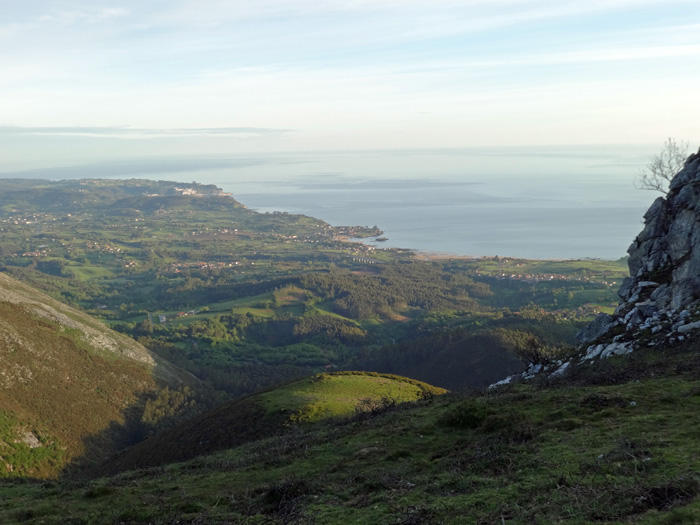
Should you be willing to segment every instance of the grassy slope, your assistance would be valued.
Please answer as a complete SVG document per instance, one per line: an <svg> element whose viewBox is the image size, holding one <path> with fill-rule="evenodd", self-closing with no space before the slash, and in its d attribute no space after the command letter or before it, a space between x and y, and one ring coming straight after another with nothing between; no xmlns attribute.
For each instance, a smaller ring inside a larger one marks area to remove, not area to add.
<svg viewBox="0 0 700 525"><path fill-rule="evenodd" d="M391 404L419 399L428 395L438 395L446 391L418 381L386 374L351 372L340 372L332 374L323 374L299 380L247 397L234 400L191 420L186 421L172 429L149 439L117 455L100 468L98 472L116 472L139 466L153 466L187 459L274 435L288 432L291 426L308 424L324 419L352 414L357 410L374 410L388 399Z"/></svg>
<svg viewBox="0 0 700 525"><path fill-rule="evenodd" d="M70 516L74 523L170 523L174 521L210 523L587 523L594 522L691 523L700 521L699 481L700 445L695 433L700 426L700 357L692 346L681 349L642 354L578 371L568 384L518 385L486 394L440 396L331 424L325 423L180 464L126 473L109 478L65 484L4 484L0 521L10 523L32 519L46 523L60 523Z"/></svg>
<svg viewBox="0 0 700 525"><path fill-rule="evenodd" d="M178 386L187 375L153 357L146 349L120 334L109 331L98 322L4 275L0 275L0 456L0 477L9 476L53 477L74 458L89 460L124 446L130 439L130 432L124 425L129 409L144 396L159 389L161 385Z"/></svg>
<svg viewBox="0 0 700 525"><path fill-rule="evenodd" d="M0 443L5 468L0 468L0 475L29 475L41 477L55 475L65 463L92 450L92 454L99 454L114 448L113 438L118 442L125 436L99 436L107 428L124 422L124 411L143 394L156 388L156 382L143 364L126 359L107 359L94 353L73 333L62 330L55 324L41 319L31 319L31 310L0 302L1 334L5 344L2 351L3 381L0 397L0 412L13 423L8 425ZM16 443L19 433L29 431L49 445L32 449L23 443ZM21 335L22 340L13 340L16 327L30 328ZM93 437L90 447L85 442L89 437ZM45 455L53 448L57 449L55 454ZM34 460L39 455L42 461Z"/></svg>
<svg viewBox="0 0 700 525"><path fill-rule="evenodd" d="M524 369L523 361L519 358L503 343L489 334L482 334L476 333L453 345L447 345L439 351L431 354L429 358L408 366L400 361L393 365L392 371L444 386L451 389L459 389L461 385L469 384L478 387L484 387L512 374L519 373Z"/></svg>
<svg viewBox="0 0 700 525"><path fill-rule="evenodd" d="M78 341L87 345L91 352L108 360L121 358L140 363L165 384L174 385L191 384L195 379L189 374L160 358L129 337L111 330L99 321L3 273L0 273L0 302L25 308L28 314L24 316L25 321L30 318L42 319L54 324L59 331L74 330ZM13 327L19 335L31 335L33 324L19 320Z"/></svg>
<svg viewBox="0 0 700 525"><path fill-rule="evenodd" d="M268 414L280 413L289 414L288 421L295 423L309 423L332 417L346 416L364 408L370 410L385 401L398 402L414 401L426 395L437 395L445 393L444 389L433 387L425 383L394 375L358 372L340 372L331 374L322 374L290 383L279 388L272 389L260 396L262 404Z"/></svg>

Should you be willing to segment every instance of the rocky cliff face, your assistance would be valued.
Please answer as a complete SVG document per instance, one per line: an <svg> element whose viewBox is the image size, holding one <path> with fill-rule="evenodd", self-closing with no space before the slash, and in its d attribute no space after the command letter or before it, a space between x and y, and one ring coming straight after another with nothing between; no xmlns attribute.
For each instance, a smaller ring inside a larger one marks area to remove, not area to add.
<svg viewBox="0 0 700 525"><path fill-rule="evenodd" d="M613 315L601 314L577 335L582 346L579 356L569 361L558 361L547 366L533 364L521 376L512 376L492 386L508 383L517 378L528 379L542 373L552 376L563 374L573 362L583 363L598 359L631 352L642 346L654 346L672 343L700 335L700 150L687 159L683 169L672 179L667 196L656 199L644 216L645 226L628 249L630 277L624 280L618 292L621 300Z"/></svg>
<svg viewBox="0 0 700 525"><path fill-rule="evenodd" d="M621 302L612 316L601 315L579 335L582 343L597 343L587 347L584 359L631 351L636 346L643 344L651 346L666 341L681 340L700 327L700 151L688 158L683 169L673 178L667 196L656 199L644 216L645 226L628 249L630 276L624 280L618 292Z"/></svg>

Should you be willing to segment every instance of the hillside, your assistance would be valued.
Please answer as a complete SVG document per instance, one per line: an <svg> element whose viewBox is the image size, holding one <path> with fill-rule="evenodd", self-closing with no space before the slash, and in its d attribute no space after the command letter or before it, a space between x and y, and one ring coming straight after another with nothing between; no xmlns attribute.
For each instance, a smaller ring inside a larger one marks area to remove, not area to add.
<svg viewBox="0 0 700 525"><path fill-rule="evenodd" d="M0 518L2 522L64 523L67 517L78 523L387 523L391 524L590 523L697 523L700 519L700 446L695 433L700 424L700 351L696 343L667 347L662 354L652 349L575 368L569 379L540 381L537 385L519 384L467 396L449 394L400 405L376 414L362 414L343 422L321 423L178 464L67 484L4 484Z"/></svg>
<svg viewBox="0 0 700 525"><path fill-rule="evenodd" d="M0 477L11 476L51 477L74 460L89 461L137 439L137 428L129 421L138 416L138 407L165 386L175 389L199 384L194 377L159 358L131 339L112 331L88 316L53 299L5 275L0 273L0 352L2 363L0 375Z"/></svg>
<svg viewBox="0 0 700 525"><path fill-rule="evenodd" d="M226 404L177 425L112 456L107 462L70 479L45 483L4 481L0 517L2 523L277 523L390 523L394 524L483 523L700 523L700 448L696 436L700 421L700 288L694 286L696 238L688 194L700 178L700 160L690 159L684 179L690 190L679 183L647 213L645 229L630 249L631 278L622 285L620 305L580 332L584 345L576 349L560 346L574 327L565 311L549 306L601 293L583 280L578 290L562 288L567 281L550 276L545 285L530 276L504 276L502 261L497 262L499 275L462 280L444 270L403 264L369 273L327 272L270 291L269 304L244 305L252 310L297 307L302 314L291 334L328 346L330 332L352 339L372 327L342 316L381 297L372 285L394 272L421 273L420 283L454 287L465 304L477 296L494 309L452 311L441 304L432 314L410 321L394 318L395 327L407 327L404 340L385 345L382 353L356 351L357 358L383 366L394 359L427 375L439 372L422 366L425 359L459 376L456 357L475 368L489 361L483 354L471 361L472 338L532 360L530 369L497 387L469 393L445 393L413 380L379 374L340 372L296 380ZM271 356L240 345L247 331L269 341L281 340L293 319L291 311L266 325L229 303L233 313L191 322L181 336L210 338L212 351L227 348L262 360ZM412 289L403 275L389 282L396 289ZM180 351L174 336L167 352ZM331 300L342 301L338 312L329 307ZM333 322L318 323L325 311ZM515 313L500 300L519 307ZM310 320L303 317L307 310L315 310ZM317 291L329 288L327 299Z"/></svg>
<svg viewBox="0 0 700 525"><path fill-rule="evenodd" d="M11 272L94 314L219 387L234 394L325 369L342 367L406 373L447 386L477 386L523 369L530 358L556 376L534 375L533 384L520 383L469 395L449 394L418 381L375 373L340 372L291 381L197 415L205 403L184 385L194 380L131 340L5 276L7 341L30 341L17 352L8 344L8 369L13 371L0 405L4 457L13 476L50 477L68 464L70 479L42 484L3 482L0 522L159 523L460 523L658 520L698 516L693 502L698 492L698 452L690 429L696 422L700 367L692 335L655 348L605 360L584 360L569 347L576 331L602 307L609 308L621 267L617 263L581 261L545 262L502 259L422 263L401 252L370 253L336 239L337 231L309 217L253 214L224 194L192 195L202 185L144 182L75 181L57 189L76 211L67 215L59 205L48 213L36 212L35 189L47 203L56 187L34 188L25 199L8 198L3 204L7 240L0 248L0 262Z"/></svg>
<svg viewBox="0 0 700 525"><path fill-rule="evenodd" d="M415 380L393 375L359 372L337 372L304 378L246 397L237 399L138 444L132 448L117 455L100 468L99 472L115 472L137 467L154 466L187 459L275 435L286 434L294 427L307 425L331 418L345 417L360 412L375 412L400 403L442 394L446 391Z"/></svg>
<svg viewBox="0 0 700 525"><path fill-rule="evenodd" d="M68 483L5 483L0 522L63 523L67 517L81 523L390 523L401 524L476 523L700 523L700 446L696 437L700 422L700 290L697 284L699 253L696 183L700 180L700 158L692 155L665 198L656 201L645 217L645 228L629 249L631 275L620 289L620 303L611 315L601 315L580 333L583 346L567 350L557 346L553 332L571 329L560 324L558 316L531 305L515 313L478 312L457 323L443 313L439 330L431 333L431 317L426 317L404 344L393 344L386 356L407 357L418 372L422 353L437 355L443 346L457 355L464 339L477 335L490 315L489 329L480 333L511 345L518 355L532 360L529 370L481 392L441 395L426 385L397 377L351 373L326 374L297 381L238 400L179 425L113 457L100 471L101 478L81 478ZM485 280L495 289L515 290L508 282ZM362 401L366 396L382 400L388 396L406 403ZM522 281L535 299L538 290L532 282ZM502 295L481 293L493 300L502 300Z"/></svg>
<svg viewBox="0 0 700 525"><path fill-rule="evenodd" d="M170 199L181 197L216 199L222 199L238 206L241 206L216 186L191 183L174 183L159 181L153 181L146 185L141 181L135 179L122 181L91 179L76 181L67 180L57 181L34 179L2 179L3 192L0 196L0 210L14 214L31 213L44 214L56 211L63 213L77 213L102 207L108 213L114 213L118 210L135 210L139 204L143 205L147 199L150 204L146 206L157 209ZM156 197L149 200L145 197Z"/></svg>

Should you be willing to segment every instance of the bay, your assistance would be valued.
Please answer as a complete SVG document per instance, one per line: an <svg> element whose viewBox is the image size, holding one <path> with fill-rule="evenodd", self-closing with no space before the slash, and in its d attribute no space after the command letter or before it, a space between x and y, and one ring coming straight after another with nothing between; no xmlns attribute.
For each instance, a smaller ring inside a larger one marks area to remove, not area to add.
<svg viewBox="0 0 700 525"><path fill-rule="evenodd" d="M234 178L216 178L220 185L250 207L262 212L285 211L318 217L334 225L378 225L390 240L375 244L379 247L395 247L457 255L488 256L497 255L538 259L587 258L617 259L625 255L627 248L642 228L642 215L657 195L634 188L635 175L645 165L647 148L570 147L554 149L525 148L505 154L497 150L328 153L282 158L272 165L247 166L238 170Z"/></svg>

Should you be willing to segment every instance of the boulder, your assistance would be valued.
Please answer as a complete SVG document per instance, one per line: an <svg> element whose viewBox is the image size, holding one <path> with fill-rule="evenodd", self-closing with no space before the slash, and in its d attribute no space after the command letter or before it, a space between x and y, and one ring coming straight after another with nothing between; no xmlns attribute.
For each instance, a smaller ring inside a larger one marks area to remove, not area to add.
<svg viewBox="0 0 700 525"><path fill-rule="evenodd" d="M689 323L678 327L678 332L681 333L687 333L695 330L700 329L700 321L696 321L696 322Z"/></svg>
<svg viewBox="0 0 700 525"><path fill-rule="evenodd" d="M592 322L576 334L577 340L582 343L586 343L594 341L607 332L616 324L612 316L602 313L597 316L593 322Z"/></svg>
<svg viewBox="0 0 700 525"><path fill-rule="evenodd" d="M633 288L636 284L632 276L624 278L620 287L617 292L619 297L623 299L627 299L633 291Z"/></svg>

